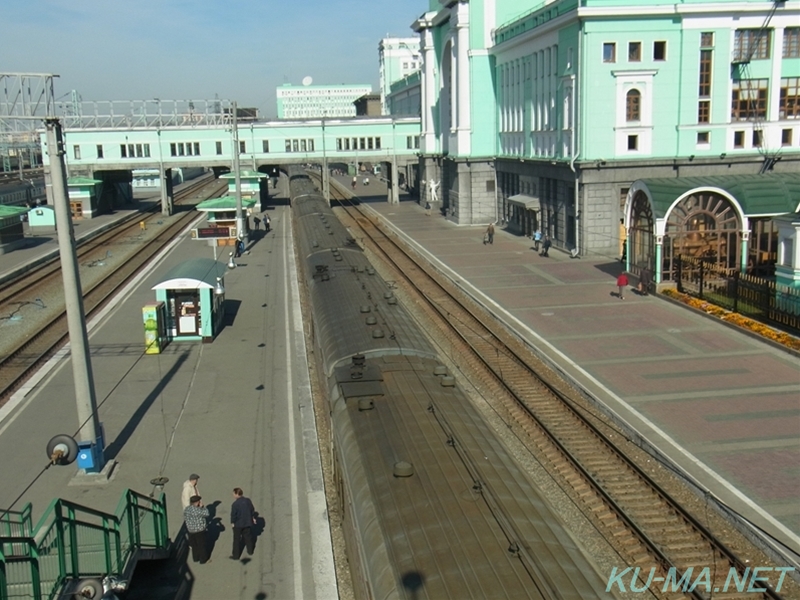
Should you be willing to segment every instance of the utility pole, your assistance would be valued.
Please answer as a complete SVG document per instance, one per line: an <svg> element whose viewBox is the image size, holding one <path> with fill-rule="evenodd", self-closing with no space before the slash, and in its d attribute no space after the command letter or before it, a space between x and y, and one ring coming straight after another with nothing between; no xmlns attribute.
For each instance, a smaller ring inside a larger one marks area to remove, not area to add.
<svg viewBox="0 0 800 600"><path fill-rule="evenodd" d="M237 102L232 102L233 120L232 128L233 136L233 167L235 179L236 220L237 233L237 237L246 243L248 240L247 232L244 226L244 219L242 206L241 187L240 161L239 152L238 119Z"/></svg>
<svg viewBox="0 0 800 600"><path fill-rule="evenodd" d="M105 464L103 436L97 413L97 408L82 295L73 226L68 202L66 173L64 161L65 152L63 134L59 120L55 117L46 117L45 122L53 201L56 215L57 231L65 298L78 417L80 428L78 435L80 452L89 450L93 458L91 467L85 467L87 472L100 472Z"/></svg>
<svg viewBox="0 0 800 600"><path fill-rule="evenodd" d="M329 180L329 174L326 150L325 129L325 118L323 114L322 121L322 149L323 153L322 174L322 193L328 203L330 203Z"/></svg>

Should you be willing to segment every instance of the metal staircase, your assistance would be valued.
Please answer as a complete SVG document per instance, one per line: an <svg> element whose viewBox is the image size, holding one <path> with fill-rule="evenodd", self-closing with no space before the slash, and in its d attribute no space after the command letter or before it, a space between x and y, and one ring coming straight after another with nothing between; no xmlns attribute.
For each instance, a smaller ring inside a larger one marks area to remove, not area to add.
<svg viewBox="0 0 800 600"><path fill-rule="evenodd" d="M138 560L167 558L170 550L165 495L153 499L128 489L121 499L114 514L105 513L61 499L53 500L35 528L32 523L30 502L19 512L9 511L0 518L0 600L25 599L41 600L59 598L80 580L86 578L101 578L108 574L118 574L129 580Z"/></svg>

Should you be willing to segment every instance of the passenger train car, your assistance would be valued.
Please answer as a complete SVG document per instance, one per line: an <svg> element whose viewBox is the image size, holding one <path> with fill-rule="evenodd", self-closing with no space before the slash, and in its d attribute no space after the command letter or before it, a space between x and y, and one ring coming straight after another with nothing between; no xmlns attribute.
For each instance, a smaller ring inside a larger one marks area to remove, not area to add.
<svg viewBox="0 0 800 600"><path fill-rule="evenodd" d="M327 382L335 460L335 477L342 502L343 523L356 596L362 598L462 599L467 598L550 598L579 599L609 597L599 576L527 477L445 370L427 337L340 222L304 171L290 170L293 222L301 274L311 301L315 356Z"/></svg>
<svg viewBox="0 0 800 600"><path fill-rule="evenodd" d="M15 183L7 183L0 186L0 205L23 206L33 206L46 200L46 193L45 184L43 179L39 179Z"/></svg>

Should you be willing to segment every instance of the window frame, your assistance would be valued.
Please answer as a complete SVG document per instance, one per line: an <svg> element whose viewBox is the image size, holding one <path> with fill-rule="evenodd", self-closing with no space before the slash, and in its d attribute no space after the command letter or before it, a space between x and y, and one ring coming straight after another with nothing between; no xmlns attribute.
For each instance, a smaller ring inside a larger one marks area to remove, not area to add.
<svg viewBox="0 0 800 600"><path fill-rule="evenodd" d="M642 41L629 41L628 44L628 55L627 60L630 64L631 62L636 63L642 62Z"/></svg>
<svg viewBox="0 0 800 600"><path fill-rule="evenodd" d="M603 63L613 64L616 63L616 42L603 42L601 57ZM610 57L607 57L606 49L610 50Z"/></svg>
<svg viewBox="0 0 800 600"><path fill-rule="evenodd" d="M654 40L653 43L653 62L662 62L667 60L667 40ZM661 57L657 57L657 48L661 49L660 53Z"/></svg>

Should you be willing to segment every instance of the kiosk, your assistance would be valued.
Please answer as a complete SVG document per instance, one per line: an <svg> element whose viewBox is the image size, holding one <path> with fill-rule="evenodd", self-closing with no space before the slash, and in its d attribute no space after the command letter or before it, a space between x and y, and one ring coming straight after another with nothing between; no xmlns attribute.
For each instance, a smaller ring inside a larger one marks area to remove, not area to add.
<svg viewBox="0 0 800 600"><path fill-rule="evenodd" d="M206 213L207 222L209 227L227 228L229 238L219 237L216 241L216 246L235 246L237 239L241 232L237 232L236 213L236 198L231 196L224 196L203 201L196 205L196 210ZM242 198L242 206L244 223L247 228L249 221L248 217L251 213L256 201L251 199Z"/></svg>
<svg viewBox="0 0 800 600"><path fill-rule="evenodd" d="M163 332L166 339L158 343L161 348L170 340L179 341L195 341L212 342L221 329L224 321L224 290L223 283L226 266L208 258L196 258L181 263L166 274L165 280L152 288L156 293L156 301L164 303L165 322ZM149 324L145 323L146 332ZM150 331L154 328L151 322ZM152 338L152 333L146 334Z"/></svg>
<svg viewBox="0 0 800 600"><path fill-rule="evenodd" d="M260 204L262 197L261 185L261 180L267 179L267 175L258 171L246 170L240 170L240 183L241 195L243 200L252 200L255 204L259 204L257 211L262 211L265 207ZM220 175L220 179L224 179L228 180L228 195L235 197L236 192L235 177L235 173L230 173Z"/></svg>
<svg viewBox="0 0 800 600"><path fill-rule="evenodd" d="M0 205L0 255L26 245L23 226L22 217L29 209L22 207Z"/></svg>

